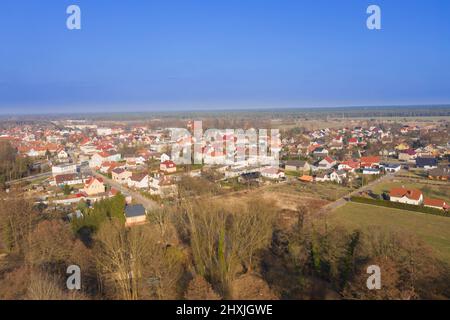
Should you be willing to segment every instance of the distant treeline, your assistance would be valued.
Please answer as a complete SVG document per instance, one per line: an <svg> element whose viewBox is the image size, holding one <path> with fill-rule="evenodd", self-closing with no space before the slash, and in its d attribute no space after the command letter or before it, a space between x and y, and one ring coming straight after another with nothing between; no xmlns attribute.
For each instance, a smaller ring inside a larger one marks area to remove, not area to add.
<svg viewBox="0 0 450 320"><path fill-rule="evenodd" d="M263 108L259 109L205 110L179 111L150 111L132 112L76 113L59 114L21 115L6 115L0 116L0 121L36 121L70 119L76 120L119 121L138 121L154 119L196 119L221 117L230 118L274 118L282 119L301 118L309 118L313 119L326 117L339 118L356 118L363 117L367 118L376 117L433 117L450 116L450 105L423 105L419 106L365 106L322 108Z"/></svg>

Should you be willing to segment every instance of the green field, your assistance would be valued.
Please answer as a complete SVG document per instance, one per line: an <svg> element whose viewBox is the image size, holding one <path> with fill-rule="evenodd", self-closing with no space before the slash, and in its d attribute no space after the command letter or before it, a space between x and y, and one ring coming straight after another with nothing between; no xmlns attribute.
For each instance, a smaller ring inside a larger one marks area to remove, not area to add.
<svg viewBox="0 0 450 320"><path fill-rule="evenodd" d="M389 192L389 190L393 188L404 187L410 189L419 189L424 193L425 197L438 198L445 200L450 203L450 184L444 182L436 183L439 185L429 184L431 182L426 182L422 183L405 180L403 181L382 183L374 187L372 190L374 193L381 194L384 192Z"/></svg>
<svg viewBox="0 0 450 320"><path fill-rule="evenodd" d="M402 210L355 203L349 203L329 214L329 223L342 226L350 230L359 229L357 228L365 229L372 226L381 227L386 231L395 232L407 232L416 235L434 249L437 257L450 265L450 218L418 213Z"/></svg>

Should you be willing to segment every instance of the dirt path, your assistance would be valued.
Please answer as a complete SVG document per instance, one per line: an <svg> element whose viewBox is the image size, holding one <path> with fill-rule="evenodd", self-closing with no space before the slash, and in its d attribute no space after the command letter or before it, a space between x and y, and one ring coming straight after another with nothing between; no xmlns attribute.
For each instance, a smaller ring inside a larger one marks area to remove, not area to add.
<svg viewBox="0 0 450 320"><path fill-rule="evenodd" d="M383 176L377 180L373 181L366 185L356 190L325 206L319 211L319 214L326 214L335 210L343 206L347 203L346 199L357 195L361 192L368 191L379 184L383 183L388 182L396 178L397 177L393 174L389 174Z"/></svg>

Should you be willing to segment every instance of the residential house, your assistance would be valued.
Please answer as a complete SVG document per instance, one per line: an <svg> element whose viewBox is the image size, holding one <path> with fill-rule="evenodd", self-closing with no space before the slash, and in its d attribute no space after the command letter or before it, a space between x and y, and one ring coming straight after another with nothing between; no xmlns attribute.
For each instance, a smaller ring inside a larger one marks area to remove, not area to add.
<svg viewBox="0 0 450 320"><path fill-rule="evenodd" d="M97 153L93 155L89 163L89 167L94 168L100 168L103 162L117 162L121 160L121 155L117 153L111 154L109 152L103 151L104 152Z"/></svg>
<svg viewBox="0 0 450 320"><path fill-rule="evenodd" d="M238 181L239 183L246 184L258 184L261 180L261 173L259 172L248 172L250 173L245 173L239 176Z"/></svg>
<svg viewBox="0 0 450 320"><path fill-rule="evenodd" d="M409 149L408 150L404 150L400 152L399 151L398 158L401 161L409 161L407 162L413 161L417 158L417 154L415 150Z"/></svg>
<svg viewBox="0 0 450 320"><path fill-rule="evenodd" d="M266 167L261 170L261 175L266 178L270 179L277 180L284 178L285 176L284 172L277 167Z"/></svg>
<svg viewBox="0 0 450 320"><path fill-rule="evenodd" d="M56 186L62 186L67 185L71 186L74 185L83 184L84 181L82 177L77 175L78 174L65 174L61 175L58 175L54 177L54 182Z"/></svg>
<svg viewBox="0 0 450 320"><path fill-rule="evenodd" d="M60 175L69 174L73 174L77 173L77 165L75 164L63 164L61 165L54 165L52 168L52 174L53 176Z"/></svg>
<svg viewBox="0 0 450 320"><path fill-rule="evenodd" d="M332 172L331 172L329 176L330 177L330 181L335 182L339 184L341 184L343 183L345 178L347 177L347 173L345 171L341 170L336 170Z"/></svg>
<svg viewBox="0 0 450 320"><path fill-rule="evenodd" d="M128 182L128 186L131 187L139 189L147 189L149 186L149 175L146 173L134 173L129 177Z"/></svg>
<svg viewBox="0 0 450 320"><path fill-rule="evenodd" d="M400 171L401 169L401 164L385 164L383 166L386 172L391 173L395 173Z"/></svg>
<svg viewBox="0 0 450 320"><path fill-rule="evenodd" d="M410 149L410 146L408 144L404 143L402 143L398 144L395 148L396 150L400 152L403 151Z"/></svg>
<svg viewBox="0 0 450 320"><path fill-rule="evenodd" d="M155 174L154 176L149 178L149 191L151 195L158 195L162 197L166 197L171 196L175 194L177 190L177 186L176 185L170 177L163 174Z"/></svg>
<svg viewBox="0 0 450 320"><path fill-rule="evenodd" d="M374 168L379 167L381 159L380 156L367 156L365 157L361 157L360 162L360 167L363 168Z"/></svg>
<svg viewBox="0 0 450 320"><path fill-rule="evenodd" d="M136 205L127 205L125 208L124 216L125 214L126 221L125 225L128 227L145 223L146 221L146 211L143 205L142 204L138 204Z"/></svg>
<svg viewBox="0 0 450 320"><path fill-rule="evenodd" d="M169 155L168 155L165 153L163 153L162 155L161 153L160 160L161 163L167 161L171 160Z"/></svg>
<svg viewBox="0 0 450 320"><path fill-rule="evenodd" d="M329 157L325 157L325 158L318 162L318 168L321 170L326 170L330 169L337 164L336 160L333 159Z"/></svg>
<svg viewBox="0 0 450 320"><path fill-rule="evenodd" d="M359 142L357 138L353 137L348 140L348 145L351 146L357 146Z"/></svg>
<svg viewBox="0 0 450 320"><path fill-rule="evenodd" d="M423 203L425 207L428 207L447 211L450 207L445 201L441 199L425 198Z"/></svg>
<svg viewBox="0 0 450 320"><path fill-rule="evenodd" d="M438 162L436 158L432 157L418 157L416 160L416 165L418 168L422 168L426 170L429 170L434 169L438 167Z"/></svg>
<svg viewBox="0 0 450 320"><path fill-rule="evenodd" d="M285 163L285 170L288 171L310 172L311 167L308 162L304 161L296 160L290 160Z"/></svg>
<svg viewBox="0 0 450 320"><path fill-rule="evenodd" d="M360 163L359 161L351 160L346 160L348 161L344 161L338 165L338 170L344 170L350 172L356 172L354 171L360 168Z"/></svg>
<svg viewBox="0 0 450 320"><path fill-rule="evenodd" d="M321 172L316 175L315 174L314 180L317 182L327 182L331 181L330 177L330 173L326 172Z"/></svg>
<svg viewBox="0 0 450 320"><path fill-rule="evenodd" d="M113 170L112 171L112 180L121 184L126 184L128 183L128 179L131 177L132 173L132 172L127 170L123 168L117 168Z"/></svg>
<svg viewBox="0 0 450 320"><path fill-rule="evenodd" d="M364 168L363 171L363 175L380 175L381 173L380 169L376 168Z"/></svg>
<svg viewBox="0 0 450 320"><path fill-rule="evenodd" d="M421 191L417 189L396 188L392 188L389 193L390 197L390 201L394 202L405 203L403 204L421 205L423 202L424 197Z"/></svg>
<svg viewBox="0 0 450 320"><path fill-rule="evenodd" d="M114 169L121 166L122 165L117 162L112 162L108 161L102 163L99 169L99 173L100 172L104 174L108 174L111 173Z"/></svg>
<svg viewBox="0 0 450 320"><path fill-rule="evenodd" d="M103 193L105 193L106 189L106 188L103 182L103 179L94 177L90 177L85 183L83 191L89 196L97 195Z"/></svg>
<svg viewBox="0 0 450 320"><path fill-rule="evenodd" d="M177 170L176 164L172 161L170 160L166 160L160 164L160 170L165 173L175 173Z"/></svg>
<svg viewBox="0 0 450 320"><path fill-rule="evenodd" d="M313 153L313 156L317 158L323 158L328 157L329 153L329 151L327 149L320 147L318 148L316 148Z"/></svg>

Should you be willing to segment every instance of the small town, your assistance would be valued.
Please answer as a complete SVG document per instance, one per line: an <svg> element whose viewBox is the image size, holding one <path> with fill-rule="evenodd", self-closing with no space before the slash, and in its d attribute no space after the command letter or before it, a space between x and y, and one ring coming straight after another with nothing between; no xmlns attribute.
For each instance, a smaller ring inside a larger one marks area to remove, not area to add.
<svg viewBox="0 0 450 320"><path fill-rule="evenodd" d="M13 315L43 307L45 315L96 316L84 306L99 302L103 318L106 310L121 318L138 313L180 318L266 318L310 314L320 318L328 310L334 317L371 315L379 318L391 313L374 301L400 306L403 317L418 314L421 304L393 304L397 301L450 301L450 55L449 0L367 1L358 0L210 1L41 1L3 0L0 13L0 160L0 301L21 301L10 305ZM63 301L61 314L55 310L55 304L37 303L28 308L29 301Z"/></svg>
<svg viewBox="0 0 450 320"><path fill-rule="evenodd" d="M276 119L265 119L265 124L279 132L280 136L264 143L277 152L278 163L266 161L267 155L252 158L249 151L263 148L247 137L233 149L228 147L228 142L238 142L238 136L225 134L226 130L217 130L214 139L198 141L202 155L202 164L180 164L178 155L172 151L191 149L197 141L192 137L194 120L175 120L187 134L173 140L173 119L137 121L87 120L74 120L32 121L28 124L4 123L0 136L2 159L9 162L2 174L3 201L12 201L19 196L33 205L41 215L55 217L60 227L70 226L75 236L89 246L107 219L118 219L124 227L138 230L159 225L161 240L185 254L189 252L183 246L182 234L175 232L182 208L195 204L200 206L209 202L248 206L255 200L272 203L273 232L291 232L299 222L299 214L309 216L309 220L353 228L352 223L358 221L358 227L370 226L370 217L364 219L361 210L368 215L377 215L377 219L383 219L382 228L393 210L400 210L406 222L416 214L425 222L439 217L448 223L450 194L449 176L450 143L448 139L448 122L420 119L402 125L396 120L389 121L341 119L324 120L303 120L298 120ZM449 261L448 249L431 242L440 260ZM263 288L268 298L277 295L265 284ZM15 243L7 240L3 244L4 252ZM251 133L252 122L248 121L244 129ZM402 231L413 231L399 221ZM239 148L247 156L243 158L236 155ZM251 275L251 282L260 281L259 276Z"/></svg>

